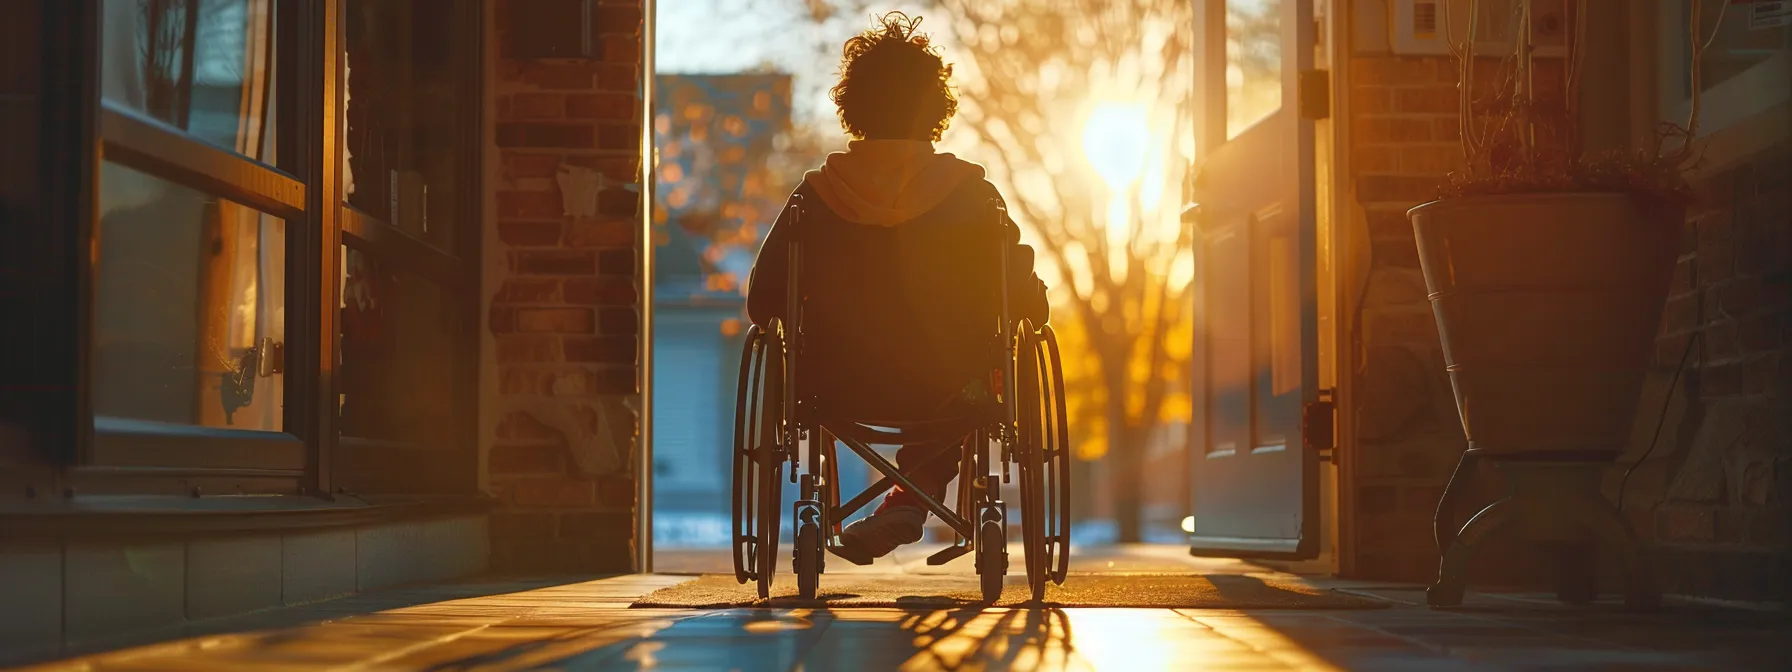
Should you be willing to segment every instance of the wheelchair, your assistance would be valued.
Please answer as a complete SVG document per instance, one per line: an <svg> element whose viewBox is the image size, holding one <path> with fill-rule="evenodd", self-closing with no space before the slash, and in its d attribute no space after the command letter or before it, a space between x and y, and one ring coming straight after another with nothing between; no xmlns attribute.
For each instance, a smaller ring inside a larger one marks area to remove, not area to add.
<svg viewBox="0 0 1792 672"><path fill-rule="evenodd" d="M954 543L926 559L937 566L972 552L984 602L1000 599L1009 565L1008 503L1001 500L1001 489L1018 471L1022 551L1032 600L1043 601L1047 582L1062 585L1068 572L1070 450L1061 355L1052 327L1009 320L1005 238L997 235L1001 314L990 319L990 367L994 407L960 417L903 422L829 416L825 399L805 398L794 381L805 372L801 233L791 240L785 319L748 329L739 371L732 465L733 563L738 583L757 582L758 596L769 599L780 547L782 488L787 482L798 489L791 513L794 536L792 566L801 599L815 600L827 553L839 554L841 523L898 483L921 498L927 510L953 531ZM956 501L951 509L924 491L870 445L954 444L959 450L944 449L934 460L960 455ZM836 438L882 476L845 503L841 498ZM785 208L792 224L801 222L801 195ZM1008 218L1003 204L992 198L998 233Z"/></svg>

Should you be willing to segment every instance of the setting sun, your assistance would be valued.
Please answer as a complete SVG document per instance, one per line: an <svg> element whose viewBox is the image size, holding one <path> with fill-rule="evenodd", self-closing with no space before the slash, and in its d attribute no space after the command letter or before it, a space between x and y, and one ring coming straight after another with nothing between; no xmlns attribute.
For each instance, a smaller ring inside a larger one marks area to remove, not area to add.
<svg viewBox="0 0 1792 672"><path fill-rule="evenodd" d="M1125 190L1136 182L1143 168L1150 144L1151 136L1146 108L1140 105L1104 102L1096 105L1085 122L1082 143L1086 157L1110 188L1116 192Z"/></svg>

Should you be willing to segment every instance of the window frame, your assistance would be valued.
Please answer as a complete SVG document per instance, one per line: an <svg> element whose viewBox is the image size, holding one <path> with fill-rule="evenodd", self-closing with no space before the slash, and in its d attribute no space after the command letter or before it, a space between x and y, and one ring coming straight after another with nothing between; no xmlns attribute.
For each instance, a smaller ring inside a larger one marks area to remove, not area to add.
<svg viewBox="0 0 1792 672"><path fill-rule="evenodd" d="M1701 95L1699 131L1702 136L1731 128L1792 101L1792 90L1783 84L1792 80L1792 48L1784 48L1778 53L1728 79L1706 88ZM1656 55L1657 118L1683 124L1691 113L1691 93L1686 93L1691 63L1684 55L1691 38L1687 33L1685 12L1678 2L1663 2L1656 5L1654 46ZM1726 4L1725 12L1741 6Z"/></svg>
<svg viewBox="0 0 1792 672"><path fill-rule="evenodd" d="M103 101L99 91L104 0L77 0L81 35L75 55L81 116L69 120L91 151L84 151L78 179L59 191L74 204L76 248L82 250L75 275L77 361L73 448L55 455L66 467L66 484L79 491L102 494L199 494L216 490L248 494L329 494L351 483L360 491L476 495L480 233L483 228L483 3L478 0L450 0L458 18L455 57L475 67L460 68L454 85L472 101L455 122L466 142L458 149L456 208L468 215L452 234L453 249L445 251L351 207L342 196L347 0L275 0L273 104L277 166L243 156L115 102ZM246 430L105 416L93 408L95 296L100 261L92 253L98 230L99 170L108 161L170 183L241 204L285 221L285 343L281 431ZM457 425L452 445L438 448L462 459L435 460L413 474L378 474L372 466L417 459L419 447L338 436L336 365L343 244L374 254L387 267L435 282L453 298L464 326L451 335Z"/></svg>

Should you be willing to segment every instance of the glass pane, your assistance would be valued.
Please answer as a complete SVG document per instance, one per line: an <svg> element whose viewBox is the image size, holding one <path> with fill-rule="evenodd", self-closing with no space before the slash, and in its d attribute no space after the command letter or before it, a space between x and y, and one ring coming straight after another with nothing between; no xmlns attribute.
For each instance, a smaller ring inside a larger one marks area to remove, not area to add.
<svg viewBox="0 0 1792 672"><path fill-rule="evenodd" d="M341 278L338 389L341 414L340 433L344 436L428 445L444 445L454 437L455 343L462 330L452 296L432 282L393 270L370 254L343 245L343 274Z"/></svg>
<svg viewBox="0 0 1792 672"><path fill-rule="evenodd" d="M465 143L478 141L478 136L462 133L456 111L481 102L462 100L464 93L457 81L464 71L459 64L466 49L453 43L456 11L449 11L440 0L349 0L346 12L346 148L343 176L345 199L358 209L446 250L452 248L460 156Z"/></svg>
<svg viewBox="0 0 1792 672"><path fill-rule="evenodd" d="M1251 284L1248 239L1234 231L1208 241L1206 275L1208 347L1207 358L1210 412L1208 420L1211 442L1207 449L1213 453L1240 453L1248 451L1251 433L1251 378L1253 370Z"/></svg>
<svg viewBox="0 0 1792 672"><path fill-rule="evenodd" d="M107 162L100 170L95 299L93 398L95 414L175 423L280 431L283 390L285 221L251 208Z"/></svg>
<svg viewBox="0 0 1792 672"><path fill-rule="evenodd" d="M1227 137L1234 137L1281 108L1283 83L1282 64L1282 0L1228 0L1226 4L1226 31Z"/></svg>
<svg viewBox="0 0 1792 672"><path fill-rule="evenodd" d="M1712 39L1702 58L1700 89L1708 90L1765 61L1792 48L1792 25L1774 25L1770 22L1756 21L1751 25L1751 15L1767 7L1748 3L1700 2L1702 39ZM1681 0L1679 43L1687 63L1691 63L1690 24L1691 0ZM1691 83L1689 77L1683 85L1683 91L1690 95Z"/></svg>
<svg viewBox="0 0 1792 672"><path fill-rule="evenodd" d="M102 98L178 127L207 142L270 164L274 162L275 16L273 0L103 0Z"/></svg>

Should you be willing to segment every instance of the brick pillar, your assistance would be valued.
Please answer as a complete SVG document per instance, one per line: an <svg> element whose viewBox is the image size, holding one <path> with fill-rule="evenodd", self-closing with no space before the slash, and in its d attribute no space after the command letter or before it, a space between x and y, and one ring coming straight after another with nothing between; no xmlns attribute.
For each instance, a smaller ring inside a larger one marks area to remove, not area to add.
<svg viewBox="0 0 1792 672"><path fill-rule="evenodd" d="M488 192L495 207L485 239L488 344L482 408L489 425L484 440L486 490L501 503L492 518L492 566L499 571L630 571L633 562L639 339L638 195L618 186L601 193L597 217L565 217L556 174L562 165L590 167L620 185L639 181L642 6L639 0L593 1L593 48L589 57L570 59L507 59L504 45L532 38L505 24L505 5L535 0L496 0L492 77L488 89L492 121Z"/></svg>

